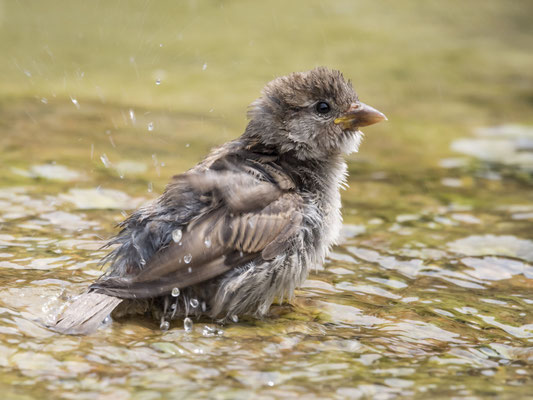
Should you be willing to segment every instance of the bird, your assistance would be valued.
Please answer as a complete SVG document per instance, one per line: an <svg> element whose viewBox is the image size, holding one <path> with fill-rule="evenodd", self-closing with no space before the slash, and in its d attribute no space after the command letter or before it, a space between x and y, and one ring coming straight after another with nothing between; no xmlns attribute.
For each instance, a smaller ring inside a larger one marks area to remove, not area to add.
<svg viewBox="0 0 533 400"><path fill-rule="evenodd" d="M358 150L364 134L359 129L387 119L383 113L361 102L352 85L340 71L322 66L309 71L292 73L269 81L247 111L248 123L241 136L214 149L203 160L189 170L173 177L162 194L151 203L135 211L120 224L120 232L106 243L111 249L101 262L109 267L85 292L73 298L49 328L65 334L84 335L96 331L110 315L151 314L165 331L173 319L204 316L221 323L237 321L239 317L265 318L273 302L292 298L295 289L302 285L311 269L323 264L333 245L337 244L342 223L340 190L347 180L346 155Z"/></svg>

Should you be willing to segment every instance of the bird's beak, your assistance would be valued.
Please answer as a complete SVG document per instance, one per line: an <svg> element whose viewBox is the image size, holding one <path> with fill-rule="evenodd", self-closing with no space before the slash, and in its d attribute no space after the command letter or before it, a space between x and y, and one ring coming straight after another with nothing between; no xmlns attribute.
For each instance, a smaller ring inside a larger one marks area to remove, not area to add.
<svg viewBox="0 0 533 400"><path fill-rule="evenodd" d="M384 114L370 106L367 105L361 102L354 102L344 114L334 120L334 124L342 124L343 129L356 129L378 123L383 120L387 120L387 118Z"/></svg>

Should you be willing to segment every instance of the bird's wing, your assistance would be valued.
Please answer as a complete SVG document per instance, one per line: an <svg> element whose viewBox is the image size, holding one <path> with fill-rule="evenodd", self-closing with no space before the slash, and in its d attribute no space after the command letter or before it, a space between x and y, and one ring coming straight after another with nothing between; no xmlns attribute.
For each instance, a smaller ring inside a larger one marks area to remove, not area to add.
<svg viewBox="0 0 533 400"><path fill-rule="evenodd" d="M283 252L300 229L302 218L301 212L302 198L293 192L283 191L275 184L260 181L248 175L225 171L220 173L207 173L185 177L198 193L210 193L219 202L219 206L193 220L182 232L182 239L177 243L173 242L158 251L138 273L122 277L107 276L101 279L90 287L97 292L123 298L146 298L170 294L173 288L183 288L203 282L251 261L272 259Z"/></svg>

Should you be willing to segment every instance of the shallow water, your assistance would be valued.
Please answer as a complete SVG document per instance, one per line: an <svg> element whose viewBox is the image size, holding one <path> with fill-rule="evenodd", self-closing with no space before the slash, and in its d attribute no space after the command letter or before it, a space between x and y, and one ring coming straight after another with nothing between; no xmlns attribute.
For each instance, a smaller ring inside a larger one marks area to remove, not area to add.
<svg viewBox="0 0 533 400"><path fill-rule="evenodd" d="M276 8L255 9L246 3L184 3L174 18L167 3L136 3L126 11L123 4L94 7L75 3L69 9L54 1L47 6L0 2L0 39L6 46L6 63L0 63L0 162L0 386L5 398L125 399L194 398L373 398L527 398L533 391L533 159L530 81L529 22L520 5L498 2L460 3L462 8L410 3L338 2L336 7L323 7L321 2L295 2L283 12ZM105 254L99 248L131 210L157 196L171 176L192 166L213 146L237 136L243 129L245 108L271 76L312 67L316 63L337 66L354 80L363 100L387 112L390 122L369 128L360 154L349 156L349 188L343 192L343 243L334 249L323 268L315 271L289 304L275 305L266 320L242 320L222 326L207 320L194 320L190 333L177 320L164 332L154 320L116 320L90 337L61 336L43 328L35 321L53 316L65 302L101 274L97 261ZM296 34L300 48L287 39ZM221 35L216 42L206 27Z"/></svg>
<svg viewBox="0 0 533 400"><path fill-rule="evenodd" d="M532 224L533 200L530 185L517 178L500 176L501 168L465 159L452 169L450 159L440 162L448 168L426 170L408 176L368 166L357 172L357 163L351 165L350 187L344 194L343 244L335 248L323 269L314 272L290 304L273 306L270 317L262 321L246 320L221 326L208 321L194 321L192 332L185 332L183 324L175 321L167 332L160 331L155 321L118 320L90 337L59 336L40 327L34 320L52 316L70 296L74 295L101 273L96 261L104 254L99 248L128 210L154 197L168 176L166 144L151 140L145 158L105 157L95 149L104 145L95 139L95 145L66 144L59 162L48 163L41 158L3 169L6 183L0 190L0 226L1 313L0 332L2 383L10 395L92 398L99 392L114 398L150 399L165 396L248 398L253 393L268 399L304 395L308 398L387 398L419 396L491 397L502 394L524 396L531 392L533 352L533 245ZM80 111L59 105L47 109L61 127L69 117L90 120L93 113L107 113L111 121L114 109ZM74 124L70 134L77 138L86 125ZM178 116L171 116L192 127L197 122ZM83 151L87 154L73 162L69 156ZM19 136L10 138L14 147L25 139ZM134 130L143 122L123 122ZM99 140L110 140L104 131ZM217 125L203 124L206 131Z"/></svg>

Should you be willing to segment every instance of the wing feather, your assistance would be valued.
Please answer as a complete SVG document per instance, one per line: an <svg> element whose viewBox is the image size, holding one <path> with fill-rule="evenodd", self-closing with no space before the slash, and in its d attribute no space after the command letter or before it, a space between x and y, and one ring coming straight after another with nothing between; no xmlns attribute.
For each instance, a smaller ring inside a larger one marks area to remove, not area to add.
<svg viewBox="0 0 533 400"><path fill-rule="evenodd" d="M145 298L169 294L173 288L182 288L197 284L213 278L250 261L271 259L284 251L301 228L301 198L293 193L283 193L274 187L278 194L276 199L260 209L253 211L234 213L224 204L213 211L197 219L186 227L180 243L171 243L157 252L138 273L123 277L104 277L90 287L94 291L122 298Z"/></svg>

